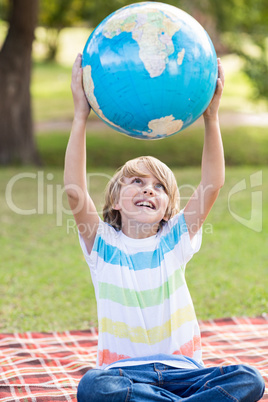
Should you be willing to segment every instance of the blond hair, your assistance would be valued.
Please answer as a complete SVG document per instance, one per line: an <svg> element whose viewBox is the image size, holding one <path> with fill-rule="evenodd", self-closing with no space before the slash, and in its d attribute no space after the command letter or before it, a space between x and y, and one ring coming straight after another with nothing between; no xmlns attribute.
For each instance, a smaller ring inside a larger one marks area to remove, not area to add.
<svg viewBox="0 0 268 402"><path fill-rule="evenodd" d="M169 219L179 212L179 193L177 183L173 172L161 161L151 156L143 156L128 161L120 168L116 172L112 179L108 182L105 193L105 203L103 209L103 215L104 221L108 223L117 230L121 230L121 216L120 211L114 209L114 207L118 201L124 177L135 177L133 176L145 177L146 173L141 169L141 165L150 171L164 187L167 194L168 194L169 200L165 216ZM160 223L159 228L167 221L162 220Z"/></svg>

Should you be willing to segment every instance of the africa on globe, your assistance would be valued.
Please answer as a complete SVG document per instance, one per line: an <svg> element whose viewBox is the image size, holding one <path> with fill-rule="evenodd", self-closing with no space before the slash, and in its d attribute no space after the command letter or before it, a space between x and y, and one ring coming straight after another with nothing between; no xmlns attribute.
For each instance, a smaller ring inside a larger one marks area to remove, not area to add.
<svg viewBox="0 0 268 402"><path fill-rule="evenodd" d="M136 138L143 139L157 139L172 135L186 128L201 116L209 104L214 94L218 75L216 54L212 43L207 33L195 19L183 11L173 6L155 2L144 2L130 5L122 8L110 15L100 23L90 36L84 48L82 60L84 90L88 101L95 113L107 124L114 129Z"/></svg>

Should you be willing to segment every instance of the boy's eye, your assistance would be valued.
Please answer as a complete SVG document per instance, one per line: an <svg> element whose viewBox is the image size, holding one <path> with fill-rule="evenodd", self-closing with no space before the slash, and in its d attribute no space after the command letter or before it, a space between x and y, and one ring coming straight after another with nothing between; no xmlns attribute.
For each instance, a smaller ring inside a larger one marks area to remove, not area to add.
<svg viewBox="0 0 268 402"><path fill-rule="evenodd" d="M134 178L132 182L134 183L138 183L138 184L142 183L142 180L139 178Z"/></svg>
<svg viewBox="0 0 268 402"><path fill-rule="evenodd" d="M158 189L160 189L165 191L165 187L160 183L158 183L154 186Z"/></svg>

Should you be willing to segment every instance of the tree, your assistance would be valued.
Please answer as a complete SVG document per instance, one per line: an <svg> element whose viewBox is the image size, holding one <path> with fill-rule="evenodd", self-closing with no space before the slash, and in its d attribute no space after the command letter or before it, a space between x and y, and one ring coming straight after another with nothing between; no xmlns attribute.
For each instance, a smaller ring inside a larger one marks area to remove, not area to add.
<svg viewBox="0 0 268 402"><path fill-rule="evenodd" d="M10 6L9 29L0 53L0 144L0 164L4 165L16 162L19 163L38 163L38 156L33 135L30 88L32 43L34 38L34 32L37 21L38 11L38 0L10 0Z"/></svg>
<svg viewBox="0 0 268 402"><path fill-rule="evenodd" d="M59 0L55 1L47 0L40 0L40 4L39 25L46 29L45 37L43 41L46 49L46 60L49 61L55 60L57 54L59 42L59 36L62 29L66 27L74 26L78 24L88 25L92 28L96 27L103 19L116 10L129 4L129 0ZM178 4L180 0L171 0L166 3L179 5ZM132 0L132 4L141 1L139 0Z"/></svg>
<svg viewBox="0 0 268 402"><path fill-rule="evenodd" d="M41 0L40 2L39 25L46 28L46 34L44 42L47 50L46 59L49 61L54 60L58 51L59 37L60 32L63 28L72 26L86 18L87 14L85 11L88 6L88 1L82 0L59 0L55 1L47 0Z"/></svg>
<svg viewBox="0 0 268 402"><path fill-rule="evenodd" d="M222 39L226 44L231 52L238 54L244 61L244 70L250 79L255 89L255 94L256 98L262 97L268 99L268 7L267 0L214 0L209 2L209 11L214 17L218 28L222 35Z"/></svg>

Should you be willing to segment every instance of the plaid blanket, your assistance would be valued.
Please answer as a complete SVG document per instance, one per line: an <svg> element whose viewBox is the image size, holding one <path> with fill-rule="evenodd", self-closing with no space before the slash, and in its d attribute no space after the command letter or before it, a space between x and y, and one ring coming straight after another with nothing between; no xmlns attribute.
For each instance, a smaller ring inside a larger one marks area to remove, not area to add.
<svg viewBox="0 0 268 402"><path fill-rule="evenodd" d="M88 331L71 331L48 333L39 333L29 332L22 334L0 334L0 401L7 402L29 402L76 401L76 391L78 383L86 371L94 367L95 363L97 347L97 332L93 329ZM203 350L203 359L206 366L233 364L249 364L259 369L265 380L267 387L266 392L262 400L268 400L268 317L263 316L258 318L233 318L213 320L200 322Z"/></svg>

